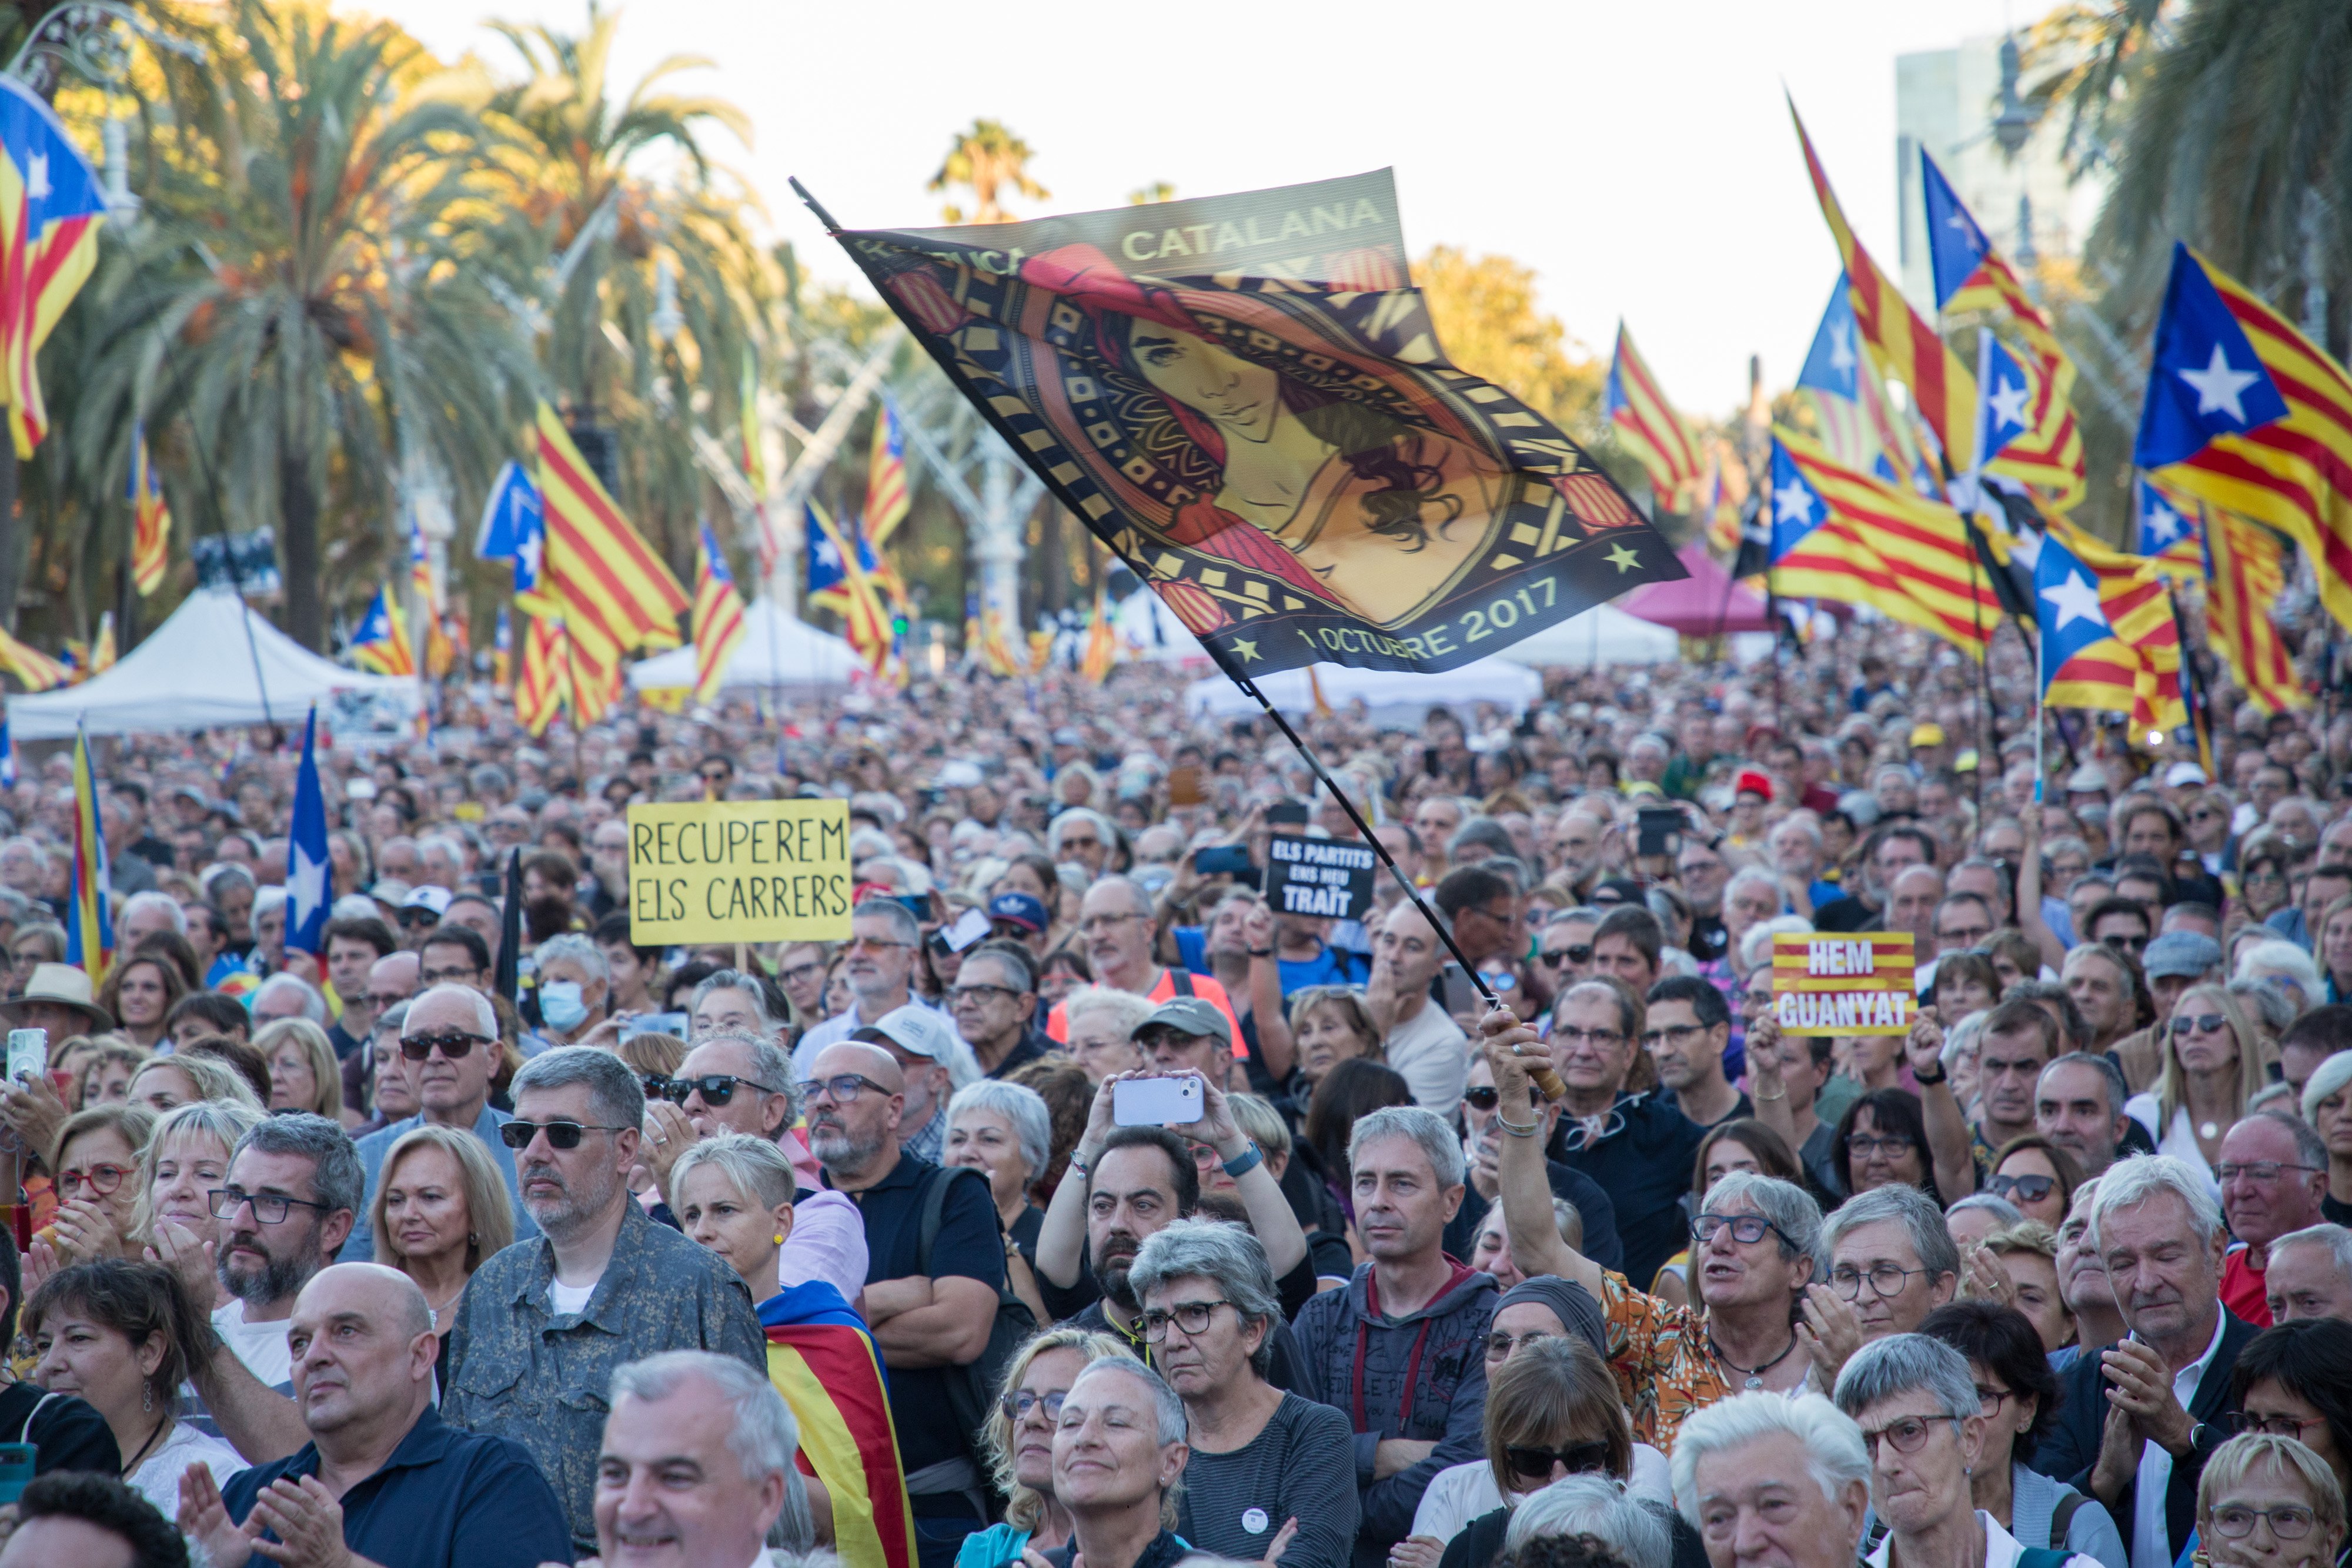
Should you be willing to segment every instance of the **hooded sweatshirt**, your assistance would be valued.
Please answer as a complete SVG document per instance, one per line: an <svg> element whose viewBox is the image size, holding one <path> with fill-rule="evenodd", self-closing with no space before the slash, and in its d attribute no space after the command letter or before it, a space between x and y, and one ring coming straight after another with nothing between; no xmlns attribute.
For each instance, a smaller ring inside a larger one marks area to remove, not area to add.
<svg viewBox="0 0 2352 1568"><path fill-rule="evenodd" d="M1494 1278L1449 1260L1454 1275L1424 1308L1391 1318L1381 1313L1372 1263L1359 1266L1346 1289L1320 1293L1302 1307L1293 1325L1304 1376L1303 1395L1341 1410L1353 1427L1355 1469L1361 1503L1361 1522L1352 1560L1358 1568L1382 1568L1391 1546L1408 1536L1421 1496L1439 1470L1484 1457L1483 1414L1486 1392L1484 1343L1498 1292ZM1389 1437L1437 1442L1430 1458L1384 1479L1374 1479L1376 1446Z"/></svg>

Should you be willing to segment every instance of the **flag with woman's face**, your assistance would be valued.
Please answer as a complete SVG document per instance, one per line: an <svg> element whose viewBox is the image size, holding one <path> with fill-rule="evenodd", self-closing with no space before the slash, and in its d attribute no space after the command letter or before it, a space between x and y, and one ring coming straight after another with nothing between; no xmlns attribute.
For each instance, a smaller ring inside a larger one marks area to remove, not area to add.
<svg viewBox="0 0 2352 1568"><path fill-rule="evenodd" d="M1319 661L1381 668L1444 670L1475 660L1636 585L1686 575L1664 539L1574 442L1510 393L1451 364L1409 275L1391 178L1383 171L1312 184L1002 225L841 234L847 249L941 367L1066 507L1158 592L1233 673L1252 676Z"/></svg>

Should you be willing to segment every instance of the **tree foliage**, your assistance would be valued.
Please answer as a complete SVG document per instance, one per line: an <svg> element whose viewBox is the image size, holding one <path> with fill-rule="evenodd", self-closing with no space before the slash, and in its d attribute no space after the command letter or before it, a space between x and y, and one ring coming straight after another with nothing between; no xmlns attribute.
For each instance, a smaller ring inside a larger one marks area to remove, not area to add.
<svg viewBox="0 0 2352 1568"><path fill-rule="evenodd" d="M1505 388L1578 440L1589 443L1600 434L1600 403L1606 367L1580 350L1558 319L1538 308L1536 272L1506 256L1472 256L1455 247L1438 246L1413 265L1413 280L1423 292L1441 345L1454 364Z"/></svg>

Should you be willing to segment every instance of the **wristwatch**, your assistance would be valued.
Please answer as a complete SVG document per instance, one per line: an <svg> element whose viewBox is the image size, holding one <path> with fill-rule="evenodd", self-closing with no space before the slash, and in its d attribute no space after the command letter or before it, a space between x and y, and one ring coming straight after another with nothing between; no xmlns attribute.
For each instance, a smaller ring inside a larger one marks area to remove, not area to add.
<svg viewBox="0 0 2352 1568"><path fill-rule="evenodd" d="M1223 1167L1229 1177L1236 1179L1263 1162L1263 1151L1252 1140L1245 1153L1229 1161L1223 1162Z"/></svg>

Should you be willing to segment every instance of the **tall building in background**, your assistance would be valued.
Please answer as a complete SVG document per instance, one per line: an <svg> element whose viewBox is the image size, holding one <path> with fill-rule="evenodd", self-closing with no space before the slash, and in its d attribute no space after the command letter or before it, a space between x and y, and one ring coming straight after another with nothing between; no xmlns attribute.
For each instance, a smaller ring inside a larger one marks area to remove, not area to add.
<svg viewBox="0 0 2352 1568"><path fill-rule="evenodd" d="M2004 105L2003 37L1995 35L1967 40L1956 47L1898 56L1895 63L1900 286L1921 312L1933 320L1936 311L1920 181L1919 151L1924 145L1996 246L2026 271L2041 261L2077 257L2105 193L2105 176L2095 175L2070 185L2060 154L2066 118L2062 111L2025 138L2013 160L2005 152L1997 128Z"/></svg>

